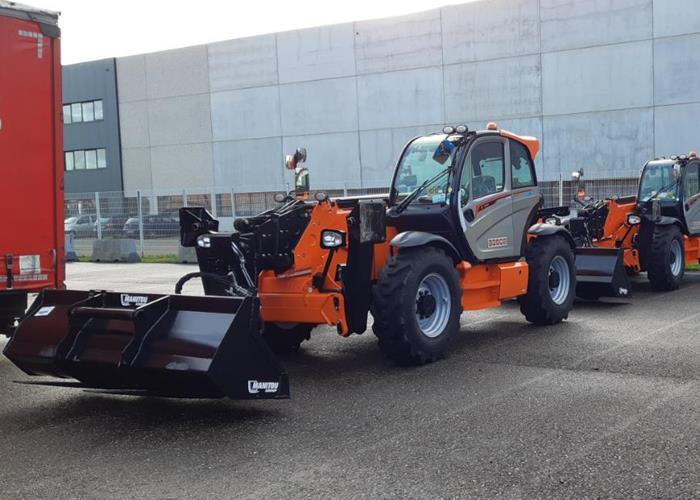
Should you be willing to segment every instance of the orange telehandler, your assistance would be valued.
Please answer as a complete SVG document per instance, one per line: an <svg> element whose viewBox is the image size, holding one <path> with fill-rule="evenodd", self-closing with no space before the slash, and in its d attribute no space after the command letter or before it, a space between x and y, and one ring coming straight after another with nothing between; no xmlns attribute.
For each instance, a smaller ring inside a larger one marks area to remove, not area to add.
<svg viewBox="0 0 700 500"><path fill-rule="evenodd" d="M469 131L466 126L446 127L442 133L416 137L404 147L394 173L389 195L331 199L320 191L311 198L304 149L286 158L287 167L295 171L295 191L279 197L280 206L249 218L235 220L234 234L218 232L218 222L203 208L181 208L181 244L196 247L200 271L182 277L173 296L95 291L46 291L38 297L5 349L5 355L26 373L77 379L59 384L130 393L185 397L277 398L289 396L288 377L272 352L297 349L316 325L332 325L343 338L366 330L369 310L374 318L373 329L382 351L399 364L422 364L445 355L458 332L461 312L489 308L516 297L527 321L547 326L565 319L572 308L576 280L573 238L564 226L539 222L541 201L533 161L540 147L537 139L515 135L489 123L487 130ZM206 297L180 295L184 284L192 278L202 279Z"/></svg>

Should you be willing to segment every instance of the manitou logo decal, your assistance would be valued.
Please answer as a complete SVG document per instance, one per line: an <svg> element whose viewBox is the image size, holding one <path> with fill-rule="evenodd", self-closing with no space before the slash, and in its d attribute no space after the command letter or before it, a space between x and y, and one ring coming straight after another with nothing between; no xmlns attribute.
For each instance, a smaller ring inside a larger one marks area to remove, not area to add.
<svg viewBox="0 0 700 500"><path fill-rule="evenodd" d="M490 248L502 248L507 246L508 244L508 238L504 236L504 237L491 238L487 240L487 247Z"/></svg>
<svg viewBox="0 0 700 500"><path fill-rule="evenodd" d="M270 393L274 393L278 391L279 386L279 382L261 382L254 380L248 380L248 392L251 394L256 394L261 392Z"/></svg>
<svg viewBox="0 0 700 500"><path fill-rule="evenodd" d="M148 296L141 296L125 294L121 294L121 305L125 307L134 306L139 306L144 305L148 303Z"/></svg>

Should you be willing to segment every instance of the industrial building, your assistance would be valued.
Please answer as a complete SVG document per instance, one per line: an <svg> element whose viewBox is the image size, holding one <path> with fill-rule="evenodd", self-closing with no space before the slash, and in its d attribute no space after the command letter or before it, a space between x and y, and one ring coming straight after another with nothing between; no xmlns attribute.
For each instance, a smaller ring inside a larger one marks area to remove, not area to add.
<svg viewBox="0 0 700 500"><path fill-rule="evenodd" d="M553 180L583 166L588 178L634 177L645 160L656 156L687 152L700 144L696 122L700 107L700 12L693 0L483 0L399 17L326 26L232 40L180 49L65 67L65 105L101 100L102 120L66 124L66 151L95 150L95 162L73 158L67 181L68 191L141 191L162 195L189 193L274 192L286 186L282 155L302 146L308 150L313 186L326 189L385 188L401 147L411 136L461 122L478 129L493 119L502 127L541 138L544 147L536 165L541 180ZM101 169L98 154L106 158Z"/></svg>

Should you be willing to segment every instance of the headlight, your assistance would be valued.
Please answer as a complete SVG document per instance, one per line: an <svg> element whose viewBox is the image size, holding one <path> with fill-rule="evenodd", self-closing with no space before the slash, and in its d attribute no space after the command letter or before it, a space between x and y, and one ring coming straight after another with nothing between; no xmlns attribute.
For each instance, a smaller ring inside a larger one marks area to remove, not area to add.
<svg viewBox="0 0 700 500"><path fill-rule="evenodd" d="M555 218L549 218L545 219L545 221L546 224L554 225L558 225L558 220Z"/></svg>
<svg viewBox="0 0 700 500"><path fill-rule="evenodd" d="M201 247L202 248L211 248L211 239L209 235L202 235L197 238L197 246Z"/></svg>
<svg viewBox="0 0 700 500"><path fill-rule="evenodd" d="M331 230L323 230L321 234L321 247L325 249L337 248L345 245L345 233L339 231Z"/></svg>
<svg viewBox="0 0 700 500"><path fill-rule="evenodd" d="M627 217L627 223L630 225L639 225L641 222L641 218L639 215L633 214L629 214Z"/></svg>

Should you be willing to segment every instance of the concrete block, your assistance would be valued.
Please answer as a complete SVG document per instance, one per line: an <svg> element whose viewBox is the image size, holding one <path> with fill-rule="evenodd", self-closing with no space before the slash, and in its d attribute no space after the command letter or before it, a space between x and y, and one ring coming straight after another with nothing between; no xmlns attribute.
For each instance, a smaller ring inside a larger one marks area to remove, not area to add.
<svg viewBox="0 0 700 500"><path fill-rule="evenodd" d="M505 117L531 116L541 114L541 76L540 57L536 55L505 59L452 65L444 67L445 109L447 123L467 123Z"/></svg>
<svg viewBox="0 0 700 500"><path fill-rule="evenodd" d="M655 105L661 105L675 104L700 101L700 34L655 40L654 83Z"/></svg>
<svg viewBox="0 0 700 500"><path fill-rule="evenodd" d="M125 191L148 190L153 188L151 168L150 148L124 148L122 151L122 172Z"/></svg>
<svg viewBox="0 0 700 500"><path fill-rule="evenodd" d="M362 130L412 126L444 122L442 97L443 89L442 68L424 68L420 69L358 76L359 123Z"/></svg>
<svg viewBox="0 0 700 500"><path fill-rule="evenodd" d="M284 190L284 160L281 137L254 139L236 141L214 142L214 185L222 187L229 187L239 192L275 191Z"/></svg>
<svg viewBox="0 0 700 500"><path fill-rule="evenodd" d="M137 251L136 241L132 239L106 238L108 239L94 240L91 261L96 262L127 262L131 263L142 261Z"/></svg>
<svg viewBox="0 0 700 500"><path fill-rule="evenodd" d="M386 188L390 186L394 170L403 149L407 142L417 136L440 131L443 125L437 124L425 126L376 130L360 131L360 147L362 163L362 187Z"/></svg>
<svg viewBox="0 0 700 500"><path fill-rule="evenodd" d="M149 101L148 117L150 142L152 146L194 143L211 141L212 137L211 127L210 102L208 94L197 95L167 98Z"/></svg>
<svg viewBox="0 0 700 500"><path fill-rule="evenodd" d="M138 101L134 102L121 102L119 105L119 120L121 144L123 148L147 147L150 143L148 125L148 101Z"/></svg>
<svg viewBox="0 0 700 500"><path fill-rule="evenodd" d="M278 87L261 87L255 88L215 93L211 94L211 100L213 135L215 141L281 136L279 91Z"/></svg>
<svg viewBox="0 0 700 500"><path fill-rule="evenodd" d="M492 0L472 2L461 5L442 7L442 30L444 63L447 64L539 53L540 47L539 12L539 0Z"/></svg>
<svg viewBox="0 0 700 500"><path fill-rule="evenodd" d="M149 99L153 99L205 93L209 91L207 52L206 46L195 46L155 53L146 55L146 68L147 94Z"/></svg>
<svg viewBox="0 0 700 500"><path fill-rule="evenodd" d="M700 150L700 136L698 132L698 127L700 112L700 103L659 107L655 108L655 157L687 154L692 150L696 151Z"/></svg>
<svg viewBox="0 0 700 500"><path fill-rule="evenodd" d="M119 103L143 100L147 99L146 84L145 55L136 55L134 56L124 57L116 59L116 68L118 92Z"/></svg>
<svg viewBox="0 0 700 500"><path fill-rule="evenodd" d="M654 36L659 37L672 36L681 34L696 33L700 31L700 11L697 0L654 0Z"/></svg>
<svg viewBox="0 0 700 500"><path fill-rule="evenodd" d="M355 76L350 78L332 79L284 85L280 85L281 119L282 135L300 135L327 132L355 131L358 126L357 97Z"/></svg>
<svg viewBox="0 0 700 500"><path fill-rule="evenodd" d="M442 63L442 50L440 9L408 15L376 20L364 21L355 23L355 55L358 74L374 73L439 65Z"/></svg>
<svg viewBox="0 0 700 500"><path fill-rule="evenodd" d="M274 34L264 35L232 40L210 44L208 47L210 87L212 92L260 86L278 84L276 43Z"/></svg>
<svg viewBox="0 0 700 500"><path fill-rule="evenodd" d="M353 23L347 23L278 33L277 38L277 52L280 83L284 83L350 76L355 75L355 64L353 48L354 40Z"/></svg>
<svg viewBox="0 0 700 500"><path fill-rule="evenodd" d="M65 254L64 255L65 262L75 262L79 260L79 259L75 250L73 240L73 235L69 234L65 234L64 241L64 248Z"/></svg>
<svg viewBox="0 0 700 500"><path fill-rule="evenodd" d="M158 189L169 189L176 192L185 186L189 189L194 188L200 188L209 189L214 183L212 152L211 143L199 143L157 147L151 148L151 167L154 186Z"/></svg>
<svg viewBox="0 0 700 500"><path fill-rule="evenodd" d="M544 117L544 136L546 140L544 155L544 164L545 180L556 180L560 171L567 179L571 172L583 167L587 179L632 176L638 175L642 165L654 155L653 138L653 108L640 109L579 114L571 116Z"/></svg>
<svg viewBox="0 0 700 500"><path fill-rule="evenodd" d="M651 106L653 101L652 62L652 41L643 41L624 44L542 54L543 110L545 115L561 114Z"/></svg>
<svg viewBox="0 0 700 500"><path fill-rule="evenodd" d="M283 151L292 152L299 147L303 147L307 149L308 158L306 164L310 171L310 180L311 188L315 190L321 190L342 189L345 183L349 187L360 187L361 183L358 132L327 134L283 137ZM285 182L293 184L293 172L284 170Z"/></svg>
<svg viewBox="0 0 700 500"><path fill-rule="evenodd" d="M191 264L195 264L198 262L196 254L196 249L193 247L184 247L180 245L178 248L178 262L183 263Z"/></svg>
<svg viewBox="0 0 700 500"><path fill-rule="evenodd" d="M565 0L541 0L541 20L542 48L544 52L648 39L652 37L652 0L605 0L587 1Z"/></svg>

